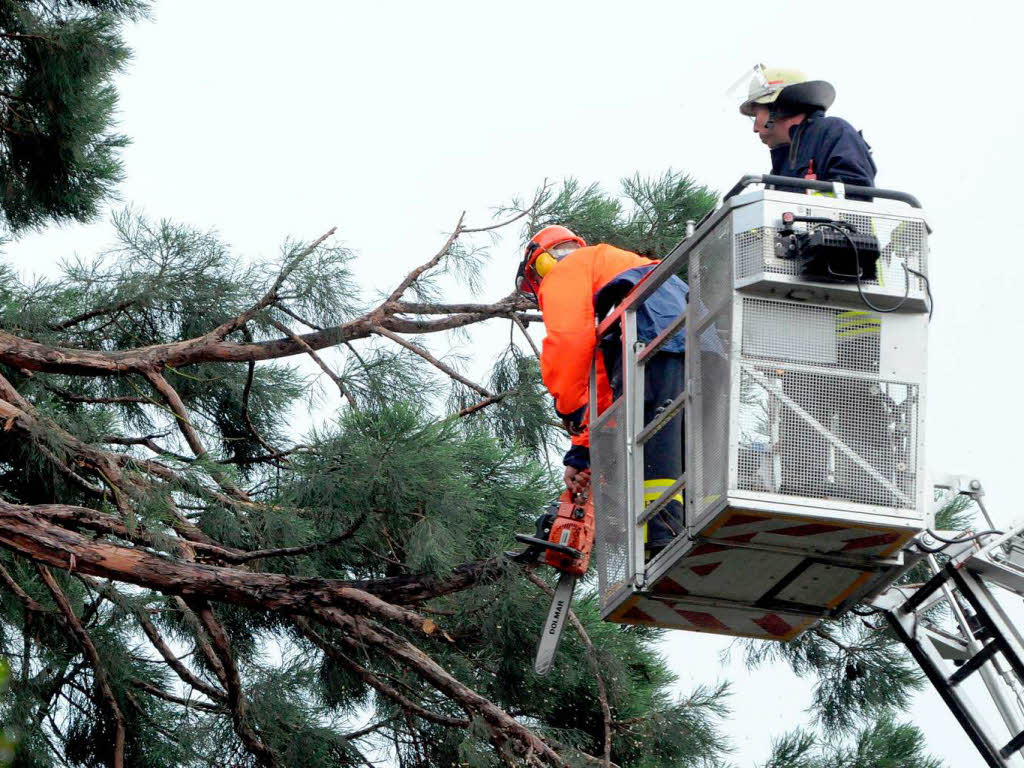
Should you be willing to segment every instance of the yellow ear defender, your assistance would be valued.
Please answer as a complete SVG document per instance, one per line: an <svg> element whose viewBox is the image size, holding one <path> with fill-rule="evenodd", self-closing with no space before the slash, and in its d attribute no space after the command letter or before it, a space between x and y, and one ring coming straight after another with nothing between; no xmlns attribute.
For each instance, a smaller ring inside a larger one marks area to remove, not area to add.
<svg viewBox="0 0 1024 768"><path fill-rule="evenodd" d="M544 278L558 261L558 259L547 251L543 251L536 259L533 266L538 276Z"/></svg>

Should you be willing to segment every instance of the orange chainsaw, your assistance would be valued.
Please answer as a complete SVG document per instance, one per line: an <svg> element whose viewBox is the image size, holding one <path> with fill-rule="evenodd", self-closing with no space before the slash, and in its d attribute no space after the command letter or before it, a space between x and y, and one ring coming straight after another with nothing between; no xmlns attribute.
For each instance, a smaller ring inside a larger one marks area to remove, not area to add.
<svg viewBox="0 0 1024 768"><path fill-rule="evenodd" d="M574 495L568 490L563 492L558 502L552 504L538 520L536 536L517 534L515 539L529 546L524 552L513 555L512 559L520 562L543 563L561 572L537 649L535 672L539 675L545 675L551 670L564 624L570 607L576 582L587 570L594 541L594 508L588 489Z"/></svg>

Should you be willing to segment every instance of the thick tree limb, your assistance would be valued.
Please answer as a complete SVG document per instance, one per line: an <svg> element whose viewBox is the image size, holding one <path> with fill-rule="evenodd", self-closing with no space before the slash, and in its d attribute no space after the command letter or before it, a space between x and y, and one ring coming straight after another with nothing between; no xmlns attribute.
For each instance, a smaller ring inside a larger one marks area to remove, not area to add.
<svg viewBox="0 0 1024 768"><path fill-rule="evenodd" d="M326 579L302 579L271 573L254 573L246 570L195 563L158 555L142 549L119 546L93 539L47 522L31 512L33 508L8 504L0 499L0 545L45 564L94 576L135 584L190 599L205 599L231 602L262 610L282 611L308 615L317 607L340 607L397 622L428 635L437 629L433 621L351 585L357 583ZM433 593L423 581L405 580L404 584L382 579L385 591L419 594L422 600L452 590L453 584L472 583L472 568L448 581L436 583Z"/></svg>
<svg viewBox="0 0 1024 768"><path fill-rule="evenodd" d="M177 368L204 362L242 362L275 359L306 353L296 341L289 338L266 341L240 343L201 338L114 352L53 347L20 338L0 330L0 362L22 369L74 375L120 375L158 370L167 365ZM456 313L433 320L399 318L382 308L376 316L366 315L341 325L297 337L315 350L370 336L378 326L399 333L423 334L451 330L498 317L506 317L514 310L509 304L499 302L479 312Z"/></svg>
<svg viewBox="0 0 1024 768"><path fill-rule="evenodd" d="M111 718L114 728L114 739L112 761L113 768L123 768L124 762L125 730L125 720L110 684L105 667L91 638L74 612L66 596L48 569L43 565L37 563L37 569L63 615L68 626L92 667L103 705Z"/></svg>
<svg viewBox="0 0 1024 768"><path fill-rule="evenodd" d="M394 303L389 307L397 314L430 315L446 315L466 313L485 313L491 311L496 304L472 303L431 303L402 301ZM509 314L531 310L536 306L534 302L516 293L513 293L499 300L497 304L507 305Z"/></svg>

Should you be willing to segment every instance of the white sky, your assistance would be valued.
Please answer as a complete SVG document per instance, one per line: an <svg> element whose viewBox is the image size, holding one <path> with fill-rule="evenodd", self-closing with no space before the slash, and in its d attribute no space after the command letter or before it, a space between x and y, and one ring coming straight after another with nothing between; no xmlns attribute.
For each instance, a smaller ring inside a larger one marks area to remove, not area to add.
<svg viewBox="0 0 1024 768"><path fill-rule="evenodd" d="M544 179L573 175L614 188L622 175L680 169L723 191L745 172L767 171L768 155L723 93L752 63L796 67L834 82L839 95L831 111L863 129L879 165L878 185L913 191L924 203L933 225L931 276L937 307L932 325L928 414L928 464L935 470L978 474L987 485L989 506L1003 525L1014 519L1022 426L1019 395L1022 267L1021 238L1024 121L1018 60L1020 13L1009 3L940 4L928 3L434 2L163 2L155 7L154 19L128 31L137 57L120 81L122 128L135 142L124 154L127 178L119 193L151 214L216 229L240 254L272 257L286 236L311 239L337 224L340 240L361 253L356 269L366 284L383 289L434 253L463 208L481 225L493 206L530 193ZM737 665L719 666L722 639L678 633L664 647L685 686L725 676L737 681L732 727L737 765L752 766L767 756L769 739L801 721L808 688L782 669L748 675ZM92 254L112 236L103 222L25 237L6 248L6 256L27 271L49 272L60 257ZM957 768L984 765L932 692L920 696L912 712L935 753ZM519 255L512 237L494 248L484 299L506 295ZM507 324L476 341L477 351L506 337ZM474 368L482 372L492 357L480 353Z"/></svg>

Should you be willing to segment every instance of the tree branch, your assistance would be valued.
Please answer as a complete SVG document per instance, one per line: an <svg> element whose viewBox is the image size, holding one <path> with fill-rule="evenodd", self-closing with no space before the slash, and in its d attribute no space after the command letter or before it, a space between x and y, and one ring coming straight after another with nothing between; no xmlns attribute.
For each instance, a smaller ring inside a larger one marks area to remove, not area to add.
<svg viewBox="0 0 1024 768"><path fill-rule="evenodd" d="M229 639L206 600L197 600L191 605L211 639L213 648L225 672L228 701L236 733L260 764L269 768L275 768L280 764L277 756L263 741L247 722L247 710L248 704L241 683L239 672L231 652Z"/></svg>
<svg viewBox="0 0 1024 768"><path fill-rule="evenodd" d="M406 697L364 667L347 656L315 631L308 621L301 617L294 617L295 623L305 637L324 652L330 658L342 666L352 671L368 685L397 703L405 710L427 721L450 727L468 727L469 721L462 718L454 718L429 711Z"/></svg>
<svg viewBox="0 0 1024 768"><path fill-rule="evenodd" d="M221 705L178 697L166 692L155 686L145 681L136 679L132 679L131 684L155 697L160 698L169 702L178 704L186 708L195 708L210 712L219 713L224 711L224 707Z"/></svg>
<svg viewBox="0 0 1024 768"><path fill-rule="evenodd" d="M64 330L98 316L109 314L115 314L131 306L136 303L136 299L129 299L113 305L105 306L93 309L73 317L60 323L49 325L50 329L55 331Z"/></svg>
<svg viewBox="0 0 1024 768"><path fill-rule="evenodd" d="M382 307L390 303L399 301L407 289L424 273L435 267L448 252L461 233L465 215L464 210L458 220L455 228L443 246L430 260L411 271L388 297L382 305Z"/></svg>
<svg viewBox="0 0 1024 768"><path fill-rule="evenodd" d="M229 554L226 559L230 562L239 564L265 558L291 556L306 554L336 545L352 537L364 523L367 517L366 513L362 513L346 531L330 539L305 545L283 548L258 550L236 554Z"/></svg>
<svg viewBox="0 0 1024 768"><path fill-rule="evenodd" d="M135 616L147 638L160 655L183 682L215 701L225 701L226 694L198 677L189 670L166 643L144 610L138 609L134 604L130 603L111 584L101 584L91 578L86 581L103 596L124 610L129 611Z"/></svg>
<svg viewBox="0 0 1024 768"><path fill-rule="evenodd" d="M537 358L540 358L541 354L540 350L535 342L530 335L522 319L516 314L512 314L512 321L520 330Z"/></svg>
<svg viewBox="0 0 1024 768"><path fill-rule="evenodd" d="M264 309L277 301L280 288L294 270L329 237L335 233L336 228L332 227L302 251L294 256L282 269L275 281L262 298L251 307L234 318L220 325L204 337L220 341L233 331L243 326Z"/></svg>
<svg viewBox="0 0 1024 768"><path fill-rule="evenodd" d="M486 723L491 735L491 741L499 750L506 747L521 755L532 753L554 768L570 768L569 764L539 737L492 702L466 686L453 677L424 652L404 639L384 631L363 617L347 615L336 609L317 609L314 614L323 621L344 630L362 643L375 647L410 669L461 706L472 716L479 716Z"/></svg>
<svg viewBox="0 0 1024 768"><path fill-rule="evenodd" d="M485 398L458 411L456 415L459 418L467 416L502 400L517 391L516 389L510 389Z"/></svg>
<svg viewBox="0 0 1024 768"><path fill-rule="evenodd" d="M494 397L493 393L488 390L464 377L453 369L434 357L423 348L408 341L402 337L378 325L373 331L384 336L421 357L453 379L461 383L485 397Z"/></svg>
<svg viewBox="0 0 1024 768"><path fill-rule="evenodd" d="M290 329L283 324L271 318L269 321L271 325L300 345L328 377L332 380L353 409L357 409L357 404L354 398L344 385L344 382L333 372L316 352Z"/></svg>
<svg viewBox="0 0 1024 768"><path fill-rule="evenodd" d="M77 402L95 404L152 404L152 400L139 396L93 396L77 394L70 391L47 384L43 384L44 389L70 402Z"/></svg>
<svg viewBox="0 0 1024 768"><path fill-rule="evenodd" d="M180 396L160 372L153 371L146 372L146 377L168 404L175 418L176 423L190 448L198 459L206 454L207 450L189 418L185 405Z"/></svg>
<svg viewBox="0 0 1024 768"><path fill-rule="evenodd" d="M123 768L124 762L125 730L125 720L109 682L106 671L98 652L89 635L75 614L66 596L48 569L43 565L36 563L37 569L64 617L66 623L91 664L102 701L112 720L115 731L112 760L112 768Z"/></svg>
<svg viewBox="0 0 1024 768"><path fill-rule="evenodd" d="M49 612L44 606L29 596L13 578L3 565L0 565L0 577L7 589L17 596L27 610L34 613L45 613Z"/></svg>
<svg viewBox="0 0 1024 768"><path fill-rule="evenodd" d="M15 505L0 500L0 545L45 564L93 576L134 584L181 597L225 601L258 609L309 615L316 607L338 607L400 623L424 634L432 635L436 628L434 622L396 604L401 597L409 604L463 589L500 570L497 559L457 567L448 579L406 577L348 582L334 579L304 578L189 562L142 549L115 545L51 524L42 519L47 513L68 514L68 505L41 505L37 508ZM379 591L371 593L362 587L369 587ZM85 510L92 516L100 514L90 510Z"/></svg>
<svg viewBox="0 0 1024 768"><path fill-rule="evenodd" d="M145 376L163 397L167 402L174 416L178 426L190 448L197 458L201 458L207 454L207 450L190 420L184 403L177 391L169 384L162 374L156 371L146 371ZM209 474L225 491L241 501L249 501L249 496L218 470L209 469Z"/></svg>
<svg viewBox="0 0 1024 768"><path fill-rule="evenodd" d="M106 376L133 373L141 374L167 366L178 368L205 362L241 362L274 359L305 353L304 349L290 338L246 343L212 340L205 337L114 352L55 347L20 338L0 330L0 362L20 369L73 375ZM394 332L420 334L446 331L498 317L507 317L513 309L507 304L500 302L478 312L457 313L434 320L416 320L395 317L392 309L386 306L341 325L298 336L302 341L315 350L367 337L378 327L384 327Z"/></svg>

